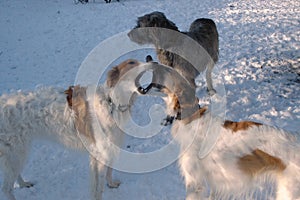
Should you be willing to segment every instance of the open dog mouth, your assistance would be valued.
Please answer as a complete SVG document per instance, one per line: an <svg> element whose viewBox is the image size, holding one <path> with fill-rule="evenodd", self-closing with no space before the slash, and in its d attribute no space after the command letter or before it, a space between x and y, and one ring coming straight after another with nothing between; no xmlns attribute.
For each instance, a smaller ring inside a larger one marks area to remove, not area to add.
<svg viewBox="0 0 300 200"><path fill-rule="evenodd" d="M157 83L150 83L147 87L139 86L137 89L139 93L144 95L145 94L146 94L151 91L150 95L151 94L153 94L153 92L159 92L164 88L166 87L162 85ZM161 96L160 94L159 96Z"/></svg>
<svg viewBox="0 0 300 200"><path fill-rule="evenodd" d="M163 85L162 84L153 82L153 71L152 74L152 80L144 83L141 83L141 78L142 80L144 75L145 77L145 72L143 72L138 76L136 84L137 90L140 94L144 95L147 94L155 96L164 96L164 94L160 91L165 88L167 87ZM154 64L155 65L159 65L158 63L153 61L153 59L151 55L147 55L146 58L146 62L151 65L154 65L150 67L153 68L155 68Z"/></svg>

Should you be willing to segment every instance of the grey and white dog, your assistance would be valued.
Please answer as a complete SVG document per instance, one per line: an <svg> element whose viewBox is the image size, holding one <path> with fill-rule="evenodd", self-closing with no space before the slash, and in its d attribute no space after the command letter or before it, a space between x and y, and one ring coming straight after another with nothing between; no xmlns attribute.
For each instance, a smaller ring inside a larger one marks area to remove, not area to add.
<svg viewBox="0 0 300 200"><path fill-rule="evenodd" d="M205 18L196 19L190 26L189 32L181 32L175 24L166 17L164 13L156 11L138 18L136 27L128 34L131 40L139 44L154 44L156 48L156 52L159 60L162 64L172 67L188 81L192 87L196 87L195 82L195 78L202 72L206 70L206 76L208 91L211 96L216 92L213 87L211 75L213 67L218 60L219 50L219 44L217 27L213 20ZM186 45L186 40L178 41L181 40L176 32L185 34L190 38L200 44L203 49L200 53L189 50L191 53L185 55L192 56L198 65L196 67L181 56L169 50L170 49L182 49L181 46ZM196 55L198 54L206 54L206 57L210 57L210 59L203 59L203 55ZM141 28L145 28L147 27L154 27L150 29L138 29ZM153 73L157 75L160 73Z"/></svg>

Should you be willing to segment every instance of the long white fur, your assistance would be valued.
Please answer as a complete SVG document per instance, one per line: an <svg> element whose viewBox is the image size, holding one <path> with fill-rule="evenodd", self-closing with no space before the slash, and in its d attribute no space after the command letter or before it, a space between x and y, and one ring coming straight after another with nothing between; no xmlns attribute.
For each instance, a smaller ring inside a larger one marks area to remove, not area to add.
<svg viewBox="0 0 300 200"><path fill-rule="evenodd" d="M171 131L173 138L180 144L180 155L178 161L181 173L184 178L186 189L186 200L193 200L205 199L208 188L210 191L210 199L248 199L253 199L257 195L257 191L267 184L276 182L276 200L300 200L300 144L296 136L289 133L281 129L262 124L254 125L236 132L228 127L224 126L225 121L212 115L208 110L202 116L199 111L199 117L194 117L197 115L184 116L188 118L178 119L173 122ZM198 106L196 97L190 96L191 92L185 92L189 89L179 77L173 79L170 72L165 71L166 78L171 78L176 84L166 84L165 88L159 90L159 95L156 90L151 89L147 94L151 95L162 96L166 104L166 115L178 117L179 111L181 118L183 113L190 114L190 108L196 109ZM253 176L242 170L238 163L239 159L247 155L251 155L254 150L259 150L276 159L280 159L281 169L279 170L266 169L262 172L257 173ZM219 135L216 143L208 154L203 159L201 149L201 147L209 144L204 144L205 138L211 135ZM161 83L162 79L156 82ZM178 108L178 102L181 108ZM212 134L218 132L221 134ZM179 102L182 100L186 102Z"/></svg>
<svg viewBox="0 0 300 200"><path fill-rule="evenodd" d="M86 149L78 135L75 128L76 118L74 111L68 106L63 88L45 87L29 93L18 92L14 94L8 94L0 96L0 160L1 166L4 171L4 179L2 189L8 200L15 200L13 193L13 188L15 180L19 182L20 187L30 187L32 184L23 180L20 174L26 161L31 142L35 139L46 139L55 140L69 147L86 151ZM122 133L113 123L111 115L111 107L109 102L107 102L107 93L102 86L97 88L95 102L89 102L89 105L95 105L95 111L100 122L105 127L111 127L106 129L106 133L107 137L103 138L96 138L98 151L101 152L101 156L104 160L100 162L91 155L91 159L90 163L91 167L91 179L92 195L93 199L101 199L104 186L104 180L106 169L105 163L110 162L116 152L112 152L107 146L109 140L119 146L122 142ZM108 184L112 187L117 187L119 183L111 180L111 169L109 169L107 175ZM86 137L82 133L81 138ZM91 141L89 137L85 141ZM97 137L101 136L101 134L97 134Z"/></svg>
<svg viewBox="0 0 300 200"><path fill-rule="evenodd" d="M135 80L127 81L121 80L122 76L128 72L141 64L138 60L129 59L112 68L108 73L106 83L102 86L90 86L87 88L80 88L86 90L83 95L80 96L87 105L81 104L77 107L78 111L88 112L88 118L81 119L82 115L71 109L67 102L66 97L62 88L48 87L40 88L34 91L26 93L22 92L18 92L13 94L5 94L0 97L0 166L4 172L4 179L2 189L8 200L15 200L13 193L13 187L16 180L21 187L30 187L34 185L29 182L25 182L20 174L26 161L31 142L35 139L43 138L57 141L68 147L86 151L86 147L89 147L90 159L91 187L91 195L93 200L101 200L104 187L105 177L109 187L118 187L121 182L112 180L112 166L114 158L118 153L122 143L124 134L120 129L114 120L113 116L123 116L122 123L126 123L127 115L130 112L122 113L125 107L129 109L131 105L121 105L122 109L119 109L119 99L116 98L115 91L116 83L123 84L127 84L126 89L130 94L135 92L136 88L134 84ZM82 125L85 128L79 130L80 138L77 133L77 128ZM90 94L88 90L96 91ZM100 124L101 129L96 128ZM89 125L90 129L84 126Z"/></svg>
<svg viewBox="0 0 300 200"><path fill-rule="evenodd" d="M253 199L255 195L254 192L262 183L275 181L277 183L276 200L293 200L300 199L300 145L296 138L292 135L280 129L265 125L257 126L253 126L246 130L242 130L234 133L229 129L223 127L224 121L215 117L212 118L213 122L210 127L211 114L208 112L201 117L188 124L184 124L182 120L175 120L171 131L174 138L181 146L181 155L179 159L179 166L185 181L186 189L186 200L195 200L204 199L206 190L206 182L211 190L210 199ZM258 174L254 177L249 176L239 168L237 162L243 156L250 154L255 149L259 149L273 156L281 159L286 166L285 170L282 173L270 170L265 173ZM212 131L219 131L221 132L216 144L212 150L205 158L201 159L198 156L204 137Z"/></svg>

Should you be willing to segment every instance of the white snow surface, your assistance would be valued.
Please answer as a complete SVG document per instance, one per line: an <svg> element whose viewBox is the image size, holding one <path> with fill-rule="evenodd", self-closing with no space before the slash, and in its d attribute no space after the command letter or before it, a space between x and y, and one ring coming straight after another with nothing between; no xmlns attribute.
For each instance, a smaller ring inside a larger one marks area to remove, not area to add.
<svg viewBox="0 0 300 200"><path fill-rule="evenodd" d="M80 64L93 48L105 39L121 32L129 30L135 26L137 17L156 10L163 12L183 31L188 29L191 22L200 17L212 18L217 24L220 42L220 58L216 67L219 73L217 78L225 84L227 102L226 109L227 118L233 120L249 119L281 127L295 134L299 133L300 123L300 0L271 0L267 1L255 0L192 0L188 1L158 0L122 0L108 4L101 0L86 4L76 4L71 0L33 0L29 1L17 0L1 0L0 5L0 94L18 90L29 91L40 85L50 85L66 87L73 84ZM27 163L22 173L25 179L36 183L34 187L21 189L16 184L14 193L18 200L52 200L56 199L73 200L82 200L89 199L89 173L88 154L81 152L75 152L62 146L44 141L35 141ZM104 199L145 200L167 199L182 200L185 196L185 187L175 162L169 166L154 172L139 174L117 172L113 175L123 183L118 189L105 188ZM124 147L135 152L149 152L165 145L170 141L169 127L165 127L160 135L144 140L129 137ZM133 114L141 124L149 119L143 112L153 100L137 101ZM131 57L143 61L147 51L130 53ZM210 100L205 92L201 92L203 104ZM0 186L4 176L0 171ZM0 191L0 200L4 196Z"/></svg>

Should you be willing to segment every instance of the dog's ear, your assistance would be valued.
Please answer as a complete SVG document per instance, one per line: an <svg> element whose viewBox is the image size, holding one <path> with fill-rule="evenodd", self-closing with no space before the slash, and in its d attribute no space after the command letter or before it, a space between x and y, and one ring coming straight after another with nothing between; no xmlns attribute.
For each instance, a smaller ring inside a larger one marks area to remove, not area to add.
<svg viewBox="0 0 300 200"><path fill-rule="evenodd" d="M143 17L142 19L142 17L138 17L137 22L136 20L137 25L134 27L137 28L143 27L142 24Z"/></svg>
<svg viewBox="0 0 300 200"><path fill-rule="evenodd" d="M147 15L149 16L148 20L153 23L151 24L155 27L160 27L159 23L160 24L163 21L168 21L164 13L156 11L154 12L153 12Z"/></svg>
<svg viewBox="0 0 300 200"><path fill-rule="evenodd" d="M155 12L150 15L151 28L152 27L160 27L174 30L178 31L178 28L175 23L171 21L168 19L167 18L164 13L159 12Z"/></svg>
<svg viewBox="0 0 300 200"><path fill-rule="evenodd" d="M159 20L160 22L159 17L160 16L154 15L150 15L150 17L149 21L151 22L151 26L154 27L160 27L159 24Z"/></svg>
<svg viewBox="0 0 300 200"><path fill-rule="evenodd" d="M66 97L69 107L72 108L72 99L74 86L69 86L69 88L68 89L64 91L64 94L68 95Z"/></svg>
<svg viewBox="0 0 300 200"><path fill-rule="evenodd" d="M107 85L109 88L114 87L118 80L120 75L120 69L119 71L118 66L116 66L112 68L107 74Z"/></svg>

